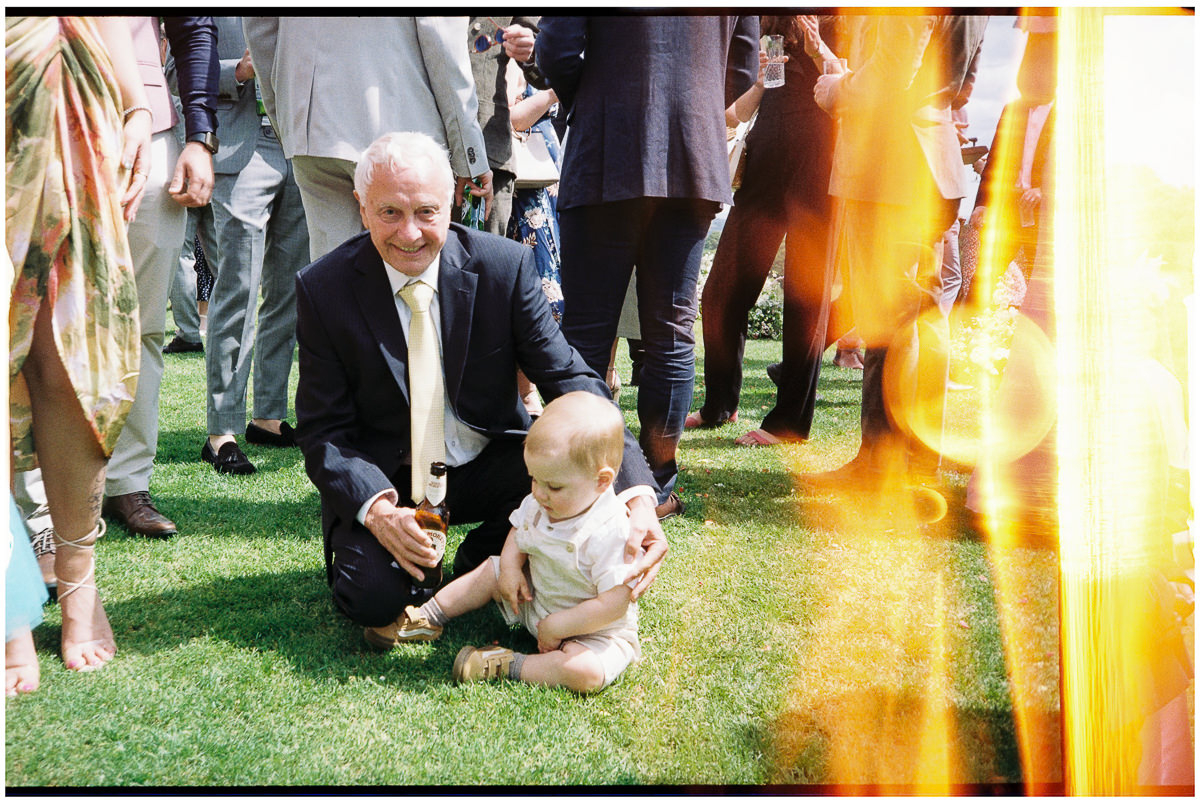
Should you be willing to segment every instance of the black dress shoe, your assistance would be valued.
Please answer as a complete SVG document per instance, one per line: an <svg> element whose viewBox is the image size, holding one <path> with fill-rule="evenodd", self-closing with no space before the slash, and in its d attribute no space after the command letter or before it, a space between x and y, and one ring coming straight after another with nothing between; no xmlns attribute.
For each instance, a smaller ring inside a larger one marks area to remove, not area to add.
<svg viewBox="0 0 1200 804"><path fill-rule="evenodd" d="M296 446L295 431L287 422L282 422L280 426L280 433L276 434L251 422L247 424L245 435L247 442L259 445L282 447L291 447Z"/></svg>
<svg viewBox="0 0 1200 804"><path fill-rule="evenodd" d="M201 452L201 459L213 465L219 473L246 475L256 473L256 468L240 449L235 442L228 442L222 445L218 451L214 453L209 442L206 440Z"/></svg>
<svg viewBox="0 0 1200 804"><path fill-rule="evenodd" d="M657 516L660 521L684 514L686 510L685 504L676 492L672 491L666 501L656 506L655 510Z"/></svg>
<svg viewBox="0 0 1200 804"><path fill-rule="evenodd" d="M186 340L177 334L163 349L164 354L195 352L204 353L204 347L202 342L193 342Z"/></svg>

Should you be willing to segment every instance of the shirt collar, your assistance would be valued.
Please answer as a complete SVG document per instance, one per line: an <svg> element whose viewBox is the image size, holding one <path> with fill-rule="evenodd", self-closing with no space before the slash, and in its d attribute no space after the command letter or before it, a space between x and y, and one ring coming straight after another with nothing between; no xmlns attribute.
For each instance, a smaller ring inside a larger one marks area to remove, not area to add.
<svg viewBox="0 0 1200 804"><path fill-rule="evenodd" d="M610 517L613 510L612 505L615 500L615 493L611 484L609 488L604 491L591 506L573 517L555 522L551 522L543 509L538 509L537 514L544 519L543 527L550 532L555 532L564 538L572 538L578 533L595 526L592 520Z"/></svg>
<svg viewBox="0 0 1200 804"><path fill-rule="evenodd" d="M425 271L414 278L401 272L384 262L385 271L394 297L406 285L415 280L419 280L429 285L437 292L440 266L440 251Z"/></svg>

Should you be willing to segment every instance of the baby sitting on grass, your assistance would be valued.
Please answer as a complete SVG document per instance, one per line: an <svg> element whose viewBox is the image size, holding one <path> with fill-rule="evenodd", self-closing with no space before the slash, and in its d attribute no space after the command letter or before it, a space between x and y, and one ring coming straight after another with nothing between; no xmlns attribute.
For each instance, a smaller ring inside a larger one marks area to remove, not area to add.
<svg viewBox="0 0 1200 804"><path fill-rule="evenodd" d="M613 403L589 392L571 392L551 401L529 431L524 450L526 467L532 479L532 491L510 517L512 527L501 553L443 588L422 607L408 606L396 635L399 641L426 641L438 638L448 620L495 600L508 624L522 623L538 640L538 654L525 655L500 647L464 647L456 657L452 672L457 683L505 677L548 686L562 686L578 692L595 692L611 684L640 653L637 631L637 604L631 601L630 564L624 563L629 524L625 503L612 490L623 451L623 418Z"/></svg>

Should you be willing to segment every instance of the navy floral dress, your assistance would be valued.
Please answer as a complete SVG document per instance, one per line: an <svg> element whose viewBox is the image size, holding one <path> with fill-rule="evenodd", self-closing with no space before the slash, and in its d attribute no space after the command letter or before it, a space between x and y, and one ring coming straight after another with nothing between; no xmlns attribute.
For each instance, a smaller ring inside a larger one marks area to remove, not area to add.
<svg viewBox="0 0 1200 804"><path fill-rule="evenodd" d="M522 242L534 250L535 262L554 319L561 324L564 306L560 278L561 259L559 246L560 238L556 207L558 184L536 189L520 189L514 192L513 209L507 234L509 238ZM552 157L561 170L561 156L559 144L548 112L530 128L542 134ZM526 86L523 97L528 97L536 91L532 86Z"/></svg>

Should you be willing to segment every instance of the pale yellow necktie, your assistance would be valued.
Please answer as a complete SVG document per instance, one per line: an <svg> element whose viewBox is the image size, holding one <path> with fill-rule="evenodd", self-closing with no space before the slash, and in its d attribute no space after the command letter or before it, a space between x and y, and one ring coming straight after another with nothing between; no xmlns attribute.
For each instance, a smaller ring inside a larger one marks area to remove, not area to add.
<svg viewBox="0 0 1200 804"><path fill-rule="evenodd" d="M445 461L444 421L444 397L442 371L436 331L430 310L434 289L424 282L414 281L402 288L398 293L412 312L408 343L412 475L411 488L413 501L418 503L423 499L430 465L433 461Z"/></svg>

